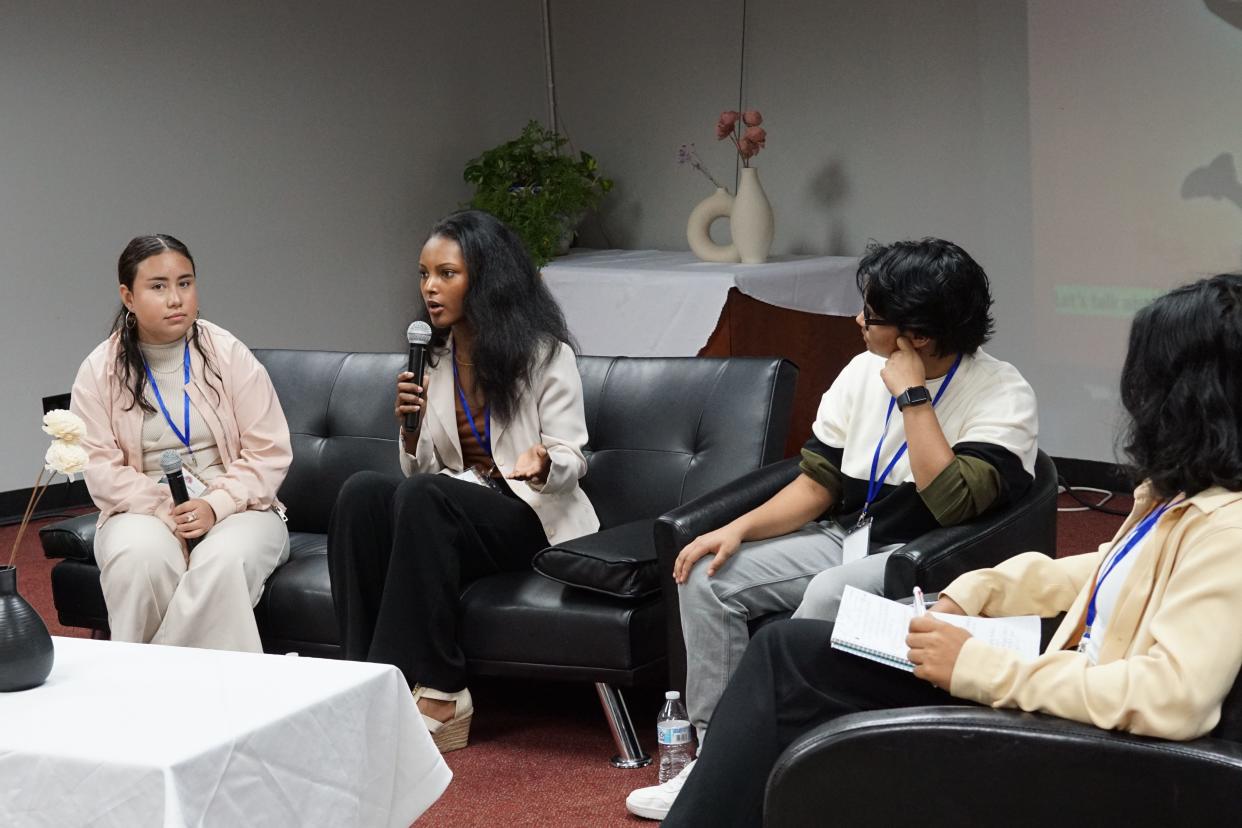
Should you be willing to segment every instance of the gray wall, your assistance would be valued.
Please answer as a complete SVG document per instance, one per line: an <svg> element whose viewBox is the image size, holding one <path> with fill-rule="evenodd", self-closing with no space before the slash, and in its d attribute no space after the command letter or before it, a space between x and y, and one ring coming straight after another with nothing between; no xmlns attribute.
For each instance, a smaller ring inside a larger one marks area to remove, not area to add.
<svg viewBox="0 0 1242 828"><path fill-rule="evenodd" d="M6 2L0 29L0 324L7 353L1 372L0 491L31 486L47 443L38 428L40 397L68 391L79 362L104 336L117 305L115 261L127 240L138 233L167 232L186 240L198 260L203 315L231 329L252 346L383 350L401 348L415 298L417 249L430 222L469 197L460 173L466 160L544 115L543 50L539 0L477 0L457 3L155 2Z"/></svg>
<svg viewBox="0 0 1242 828"><path fill-rule="evenodd" d="M960 242L992 276L998 333L987 349L1021 368L1040 397L1042 447L1059 456L1111 461L1119 409L1117 387L1129 322L1128 301L1146 289L1148 296L1194 277L1239 267L1242 195L1235 157L1242 153L1242 101L1228 81L1242 73L1242 16L1218 2L1145 0L681 0L670 9L655 0L616 4L603 0L553 0L559 110L564 127L619 183L599 219L585 226L586 245L685 250L685 217L712 185L674 160L678 145L692 140L718 177L733 178L733 148L714 140L713 124L720 109L762 109L770 137L754 163L776 212L775 253L858 254L867 241L938 235ZM1096 297L1089 312L1066 306L1060 291Z"/></svg>
<svg viewBox="0 0 1242 828"><path fill-rule="evenodd" d="M1238 261L1236 180L1190 199L1184 189L1216 168L1186 172L1226 152L1241 153L1242 111L1220 79L1237 75L1241 28L1199 2L1089 0L550 0L561 127L618 183L600 216L588 219L581 241L590 246L685 249L685 216L712 186L675 160L678 145L692 141L720 179L733 180L734 154L712 134L719 110L746 105L765 112L770 144L755 162L777 213L776 253L856 254L868 240L939 235L958 241L978 258L993 278L998 332L989 350L1024 369L1041 398L1042 446L1058 455L1109 460L1116 414L1116 378L1127 319L1063 315L1051 295L1060 283L1107 282L1111 270L1149 269L1139 287L1156 287L1173 262L1186 262L1162 286ZM0 491L29 485L44 447L36 420L39 396L66 390L80 358L102 337L115 304L114 259L129 236L158 229L184 237L199 258L205 313L256 346L385 349L398 347L413 304L416 249L427 224L468 196L459 175L464 161L546 114L539 0L354 4L175 0L171 3L6 3L0 35L0 319L10 354L2 370ZM1074 273L1054 264L1066 233L1038 231L1053 218L1080 231L1079 248L1126 253L1125 266ZM1183 239L1185 227L1200 228L1192 246Z"/></svg>
<svg viewBox="0 0 1242 828"><path fill-rule="evenodd" d="M733 153L728 142L715 142L713 128L719 111L741 105L762 110L769 133L768 148L753 161L776 212L775 253L857 254L868 241L937 235L958 241L982 263L993 279L999 329L990 351L1019 363L1031 336L1031 214L1028 115L1026 3L1021 0L867 0L746 0L716 0L682 0L671 9L657 0L617 4L602 0L555 0L553 15L559 118L576 143L597 156L603 170L619 181L600 218L583 228L586 245L686 249L685 220L691 208L711 191L711 183L675 162L678 145L692 140L717 177L734 181Z"/></svg>

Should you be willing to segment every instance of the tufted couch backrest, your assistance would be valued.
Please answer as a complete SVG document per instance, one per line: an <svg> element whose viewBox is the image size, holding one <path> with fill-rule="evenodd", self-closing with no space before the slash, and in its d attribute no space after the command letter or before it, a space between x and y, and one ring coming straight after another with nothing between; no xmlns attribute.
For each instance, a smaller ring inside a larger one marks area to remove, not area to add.
<svg viewBox="0 0 1242 828"><path fill-rule="evenodd" d="M293 451L293 463L278 495L287 510L290 531L326 533L332 507L343 483L358 470L375 470L400 475L397 446L398 426L393 415L396 376L405 367L405 356L397 354L255 349L255 356L266 366L289 424Z"/></svg>
<svg viewBox="0 0 1242 828"><path fill-rule="evenodd" d="M789 362L773 358L636 358L583 356L578 359L583 385L589 440L586 450L590 470L582 485L594 504L604 528L660 514L731 480L739 468L755 468L780 458L784 440L770 440L768 422L787 422L796 370ZM393 416L395 376L405 367L405 355L270 349L254 351L269 373L290 425L294 460L279 495L287 509L291 531L325 533L339 488L352 473L368 469L400 474L396 444L398 428ZM759 405L739 403L741 399L769 401ZM757 388L776 388L775 393L752 393Z"/></svg>
<svg viewBox="0 0 1242 828"><path fill-rule="evenodd" d="M583 381L589 441L586 450L590 470L582 483L605 529L639 519L654 517L736 478L739 469L754 469L781 458L785 428L775 429L781 439L773 441L768 423L788 423L796 370L792 363L774 358L638 358L582 356L578 362Z"/></svg>

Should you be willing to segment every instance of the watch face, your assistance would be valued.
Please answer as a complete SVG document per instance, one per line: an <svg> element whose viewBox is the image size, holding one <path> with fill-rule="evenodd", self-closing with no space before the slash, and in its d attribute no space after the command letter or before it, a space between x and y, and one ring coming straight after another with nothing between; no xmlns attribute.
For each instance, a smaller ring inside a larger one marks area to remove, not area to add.
<svg viewBox="0 0 1242 828"><path fill-rule="evenodd" d="M931 396L927 388L923 386L918 386L907 389L898 399L899 407L903 409L908 406L922 404L930 402Z"/></svg>

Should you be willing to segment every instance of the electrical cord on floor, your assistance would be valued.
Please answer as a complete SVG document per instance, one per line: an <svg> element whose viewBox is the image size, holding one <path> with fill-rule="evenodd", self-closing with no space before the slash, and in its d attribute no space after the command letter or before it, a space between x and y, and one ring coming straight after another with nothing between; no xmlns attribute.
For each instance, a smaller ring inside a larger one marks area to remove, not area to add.
<svg viewBox="0 0 1242 828"><path fill-rule="evenodd" d="M1072 512L1095 511L1111 515L1124 517L1129 515L1129 510L1119 510L1104 506L1116 495L1112 491L1088 487L1073 487L1062 476L1058 476L1058 491L1067 495L1080 505L1076 507L1058 507L1058 512ZM1081 492L1104 495L1100 500L1094 502L1084 499L1079 493Z"/></svg>

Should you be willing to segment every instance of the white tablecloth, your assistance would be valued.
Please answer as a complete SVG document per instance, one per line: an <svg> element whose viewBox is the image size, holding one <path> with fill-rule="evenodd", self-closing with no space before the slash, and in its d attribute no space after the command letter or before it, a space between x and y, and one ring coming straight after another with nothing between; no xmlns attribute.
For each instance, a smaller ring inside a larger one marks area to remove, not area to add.
<svg viewBox="0 0 1242 828"><path fill-rule="evenodd" d="M584 354L640 356L684 356L697 354L715 329L730 288L735 287L747 295L776 306L825 315L854 316L862 309L855 281L858 259L854 257L802 256L778 257L762 265L703 263L691 253L648 250L576 250L544 266L543 278L561 305Z"/></svg>
<svg viewBox="0 0 1242 828"><path fill-rule="evenodd" d="M433 744L400 671L391 666L294 657L245 654L55 637L56 662L48 681L37 689L0 695L0 820L3 826L244 826L407 826L433 803L449 784L451 773Z"/></svg>

